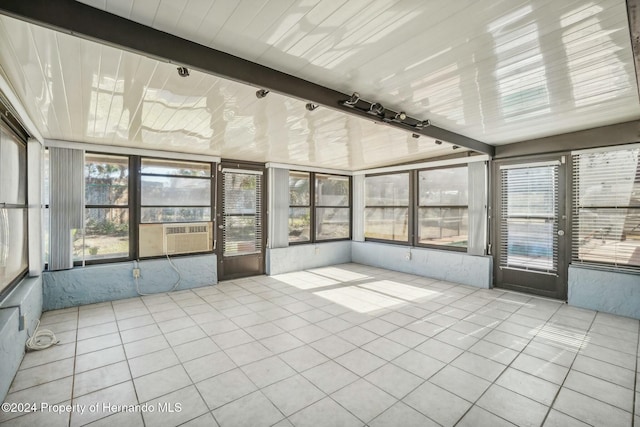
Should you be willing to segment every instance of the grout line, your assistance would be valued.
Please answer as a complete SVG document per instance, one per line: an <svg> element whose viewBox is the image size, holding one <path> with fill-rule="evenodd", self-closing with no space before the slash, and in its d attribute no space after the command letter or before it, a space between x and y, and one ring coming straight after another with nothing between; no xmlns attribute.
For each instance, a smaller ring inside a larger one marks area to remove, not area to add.
<svg viewBox="0 0 640 427"><path fill-rule="evenodd" d="M530 344L537 335L537 334L531 337L518 353L518 355L514 357L510 363L506 365L504 369L500 373L483 392L472 404L458 420L454 425L456 425L460 423L473 407L477 406L477 404L480 400L487 392L491 387L496 386L501 387L496 383L504 373L510 368L513 363L524 351ZM552 315L548 318L543 327L547 325L555 314L560 310L561 304L557 308ZM496 325L496 328L502 324L519 311L519 310L514 311L510 316L500 322L500 324ZM499 418L504 419L504 418L484 408L478 406L479 408L484 410ZM515 393L533 401L536 401L529 397L521 395L520 393L514 392ZM544 424L544 420L546 420L546 415L545 418L541 424L542 425ZM492 360L491 359L481 356L488 360ZM519 337L514 335L516 337L521 338L523 337ZM512 390L506 389L512 392ZM459 357L463 356L461 354ZM507 420L505 421L512 422Z"/></svg>
<svg viewBox="0 0 640 427"><path fill-rule="evenodd" d="M548 408L548 409L543 420L542 425L545 423L554 406L559 395L562 390L567 379L572 370L574 364L581 350L589 332L593 326L597 315L597 311L593 318L583 337L580 346L576 352L576 353L561 384L552 401ZM594 397L588 396L596 400Z"/></svg>

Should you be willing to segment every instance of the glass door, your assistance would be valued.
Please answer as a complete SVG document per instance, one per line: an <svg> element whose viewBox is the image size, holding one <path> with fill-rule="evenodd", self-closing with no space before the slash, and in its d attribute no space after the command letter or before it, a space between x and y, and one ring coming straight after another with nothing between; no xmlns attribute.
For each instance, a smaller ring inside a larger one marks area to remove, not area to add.
<svg viewBox="0 0 640 427"><path fill-rule="evenodd" d="M264 205L263 201L264 197L263 168L254 166L222 163L219 168L218 193L219 197L217 210L218 228L218 242L222 242L218 258L218 276L221 280L247 276L264 274L264 259L265 237L263 231Z"/></svg>
<svg viewBox="0 0 640 427"><path fill-rule="evenodd" d="M565 231L566 219L565 180L565 165L562 157L548 161L525 163L497 163L494 176L497 181L494 245L496 249L494 268L496 286L557 298L566 298L567 250Z"/></svg>

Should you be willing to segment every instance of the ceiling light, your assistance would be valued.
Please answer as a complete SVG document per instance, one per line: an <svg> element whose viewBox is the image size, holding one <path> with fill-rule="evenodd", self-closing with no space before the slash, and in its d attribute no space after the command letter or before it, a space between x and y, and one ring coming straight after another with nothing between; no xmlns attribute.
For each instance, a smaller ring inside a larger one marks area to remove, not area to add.
<svg viewBox="0 0 640 427"><path fill-rule="evenodd" d="M269 90L263 89L258 89L260 90L256 91L256 96L258 99L262 99L262 98L266 97L269 92Z"/></svg>
<svg viewBox="0 0 640 427"><path fill-rule="evenodd" d="M417 139L421 136L419 134L413 133L412 136L413 138Z"/></svg>
<svg viewBox="0 0 640 427"><path fill-rule="evenodd" d="M177 70L180 77L188 77L190 74L188 68L184 67L178 67Z"/></svg>
<svg viewBox="0 0 640 427"><path fill-rule="evenodd" d="M405 112L400 112L395 115L394 119L398 121L404 121L407 117L407 116Z"/></svg>
<svg viewBox="0 0 640 427"><path fill-rule="evenodd" d="M442 143L442 141L438 140L436 140L434 141L436 145L441 145Z"/></svg>
<svg viewBox="0 0 640 427"><path fill-rule="evenodd" d="M351 96L351 98L343 102L344 105L353 106L359 101L360 97L360 95L356 92L354 92Z"/></svg>
<svg viewBox="0 0 640 427"><path fill-rule="evenodd" d="M460 147L456 145L453 145L453 150L459 149Z"/></svg>
<svg viewBox="0 0 640 427"><path fill-rule="evenodd" d="M421 128L430 126L431 124L429 120L426 120L422 121L418 121L415 125L416 128Z"/></svg>
<svg viewBox="0 0 640 427"><path fill-rule="evenodd" d="M369 112L373 114L381 115L383 114L385 110L383 106L379 103L372 103L370 106Z"/></svg>
<svg viewBox="0 0 640 427"><path fill-rule="evenodd" d="M307 103L306 106L305 106L308 111L313 111L318 108L318 105L316 104L311 103Z"/></svg>

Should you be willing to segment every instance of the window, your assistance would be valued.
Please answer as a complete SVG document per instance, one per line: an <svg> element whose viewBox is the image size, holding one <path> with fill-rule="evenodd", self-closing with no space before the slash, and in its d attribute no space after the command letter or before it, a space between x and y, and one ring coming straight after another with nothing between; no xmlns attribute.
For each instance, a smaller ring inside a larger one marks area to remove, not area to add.
<svg viewBox="0 0 640 427"><path fill-rule="evenodd" d="M289 174L289 242L307 242L311 240L311 220L310 173L291 171Z"/></svg>
<svg viewBox="0 0 640 427"><path fill-rule="evenodd" d="M389 174L366 176L365 181L365 240L378 240L422 246L433 246L464 249L467 247L468 233L468 167L466 165L424 170L414 170Z"/></svg>
<svg viewBox="0 0 640 427"><path fill-rule="evenodd" d="M366 177L365 182L365 238L403 242L408 243L410 224L409 220L410 180L409 172L403 173Z"/></svg>
<svg viewBox="0 0 640 427"><path fill-rule="evenodd" d="M468 167L458 167L418 171L418 190L419 194L418 201L418 244L437 245L457 247L466 247L468 235Z"/></svg>
<svg viewBox="0 0 640 427"><path fill-rule="evenodd" d="M203 163L146 158L142 158L140 170L140 207L139 256L144 257L172 254L207 252L213 250L212 237L213 233L212 216L212 167L210 163ZM164 224L175 224L170 226Z"/></svg>
<svg viewBox="0 0 640 427"><path fill-rule="evenodd" d="M325 240L350 239L350 181L349 177L321 174L315 174L315 234L316 240Z"/></svg>
<svg viewBox="0 0 640 427"><path fill-rule="evenodd" d="M633 268L640 268L640 148L631 148L579 154L573 156L574 207L573 212L573 262Z"/></svg>
<svg viewBox="0 0 640 427"><path fill-rule="evenodd" d="M328 241L332 240L349 239L351 235L351 226L350 222L351 210L350 178L345 176L295 171L289 171L289 243Z"/></svg>
<svg viewBox="0 0 640 427"><path fill-rule="evenodd" d="M74 260L82 260L86 261L119 258L128 258L130 253L129 224L130 220L129 193L129 158L125 156L117 156L101 154L87 153L85 157L85 226L84 230L73 230L73 240Z"/></svg>
<svg viewBox="0 0 640 427"><path fill-rule="evenodd" d="M211 221L211 165L207 163L196 163L154 159L142 159L141 166L141 223L157 223L180 222Z"/></svg>
<svg viewBox="0 0 640 427"><path fill-rule="evenodd" d="M24 276L28 267L27 203L26 186L27 178L26 147L25 142L16 136L4 122L0 120L0 296L4 296L20 278Z"/></svg>

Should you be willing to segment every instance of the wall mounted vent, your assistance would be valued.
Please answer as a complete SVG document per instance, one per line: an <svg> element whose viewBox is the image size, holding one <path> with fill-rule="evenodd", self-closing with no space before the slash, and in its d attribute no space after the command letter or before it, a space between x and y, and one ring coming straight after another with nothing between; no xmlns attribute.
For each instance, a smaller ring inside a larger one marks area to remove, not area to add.
<svg viewBox="0 0 640 427"><path fill-rule="evenodd" d="M165 224L163 228L163 241L164 253L169 255L176 254L204 252L212 250L212 228L210 223L194 223L192 224Z"/></svg>

